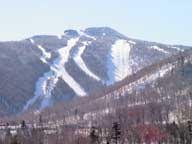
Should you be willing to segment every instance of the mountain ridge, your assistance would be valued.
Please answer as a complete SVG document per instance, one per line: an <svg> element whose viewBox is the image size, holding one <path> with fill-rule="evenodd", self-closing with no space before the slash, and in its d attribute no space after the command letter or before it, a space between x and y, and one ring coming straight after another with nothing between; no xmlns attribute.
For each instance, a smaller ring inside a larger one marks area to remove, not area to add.
<svg viewBox="0 0 192 144"><path fill-rule="evenodd" d="M61 100L69 100L78 95L77 86L78 85L80 91L84 90L84 95L99 91L105 88L109 79L112 79L119 75L121 78L117 80L113 80L109 83L112 84L124 79L125 77L134 73L143 68L159 61L174 54L189 48L188 46L168 45L163 44L132 39L129 38L108 27L103 27L99 28L88 28L83 31L67 30L62 36L46 36L44 35L34 36L18 42L6 42L0 43L0 50L1 52L0 59L4 61L0 64L0 68L5 69L5 73L1 70L2 75L7 75L5 84L10 85L13 93L9 93L7 89L4 90L2 83L0 88L4 91L0 93L2 99L2 103L4 106L3 111L8 114L19 113L25 106L24 110L32 109L33 110L38 110L45 107L53 105ZM12 68L5 67L6 63L14 65L17 63L21 66L15 67L15 72L7 71ZM16 89L24 96L15 96L14 93ZM13 104L8 98L15 98L18 104ZM15 81L23 79L27 82L24 86L21 82L17 82ZM21 68L22 72L14 76L19 67ZM30 63L30 57L34 59L34 63ZM30 93L22 91L22 89L30 90ZM27 104L30 100L35 101L31 104ZM36 73L36 78L32 77L29 77ZM123 71L129 67L130 71ZM12 82L8 77L13 77ZM43 70L38 74L39 69ZM114 67L111 69L108 67L110 66ZM22 69L27 66L26 70ZM110 76L109 72L113 72ZM19 89L16 85L20 85ZM7 99L7 104L4 102Z"/></svg>

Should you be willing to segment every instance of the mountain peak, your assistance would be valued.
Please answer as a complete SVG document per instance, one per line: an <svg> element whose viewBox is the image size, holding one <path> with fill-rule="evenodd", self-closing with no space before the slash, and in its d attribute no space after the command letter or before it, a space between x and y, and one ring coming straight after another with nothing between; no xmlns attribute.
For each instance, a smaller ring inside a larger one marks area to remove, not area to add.
<svg viewBox="0 0 192 144"><path fill-rule="evenodd" d="M70 29L66 30L64 32L65 35L75 37L79 36L79 34L76 30Z"/></svg>
<svg viewBox="0 0 192 144"><path fill-rule="evenodd" d="M101 36L107 36L105 35L110 36L117 36L123 38L124 38L126 37L115 30L109 27L88 27L90 28L86 28L84 32L89 35L94 36L100 37Z"/></svg>

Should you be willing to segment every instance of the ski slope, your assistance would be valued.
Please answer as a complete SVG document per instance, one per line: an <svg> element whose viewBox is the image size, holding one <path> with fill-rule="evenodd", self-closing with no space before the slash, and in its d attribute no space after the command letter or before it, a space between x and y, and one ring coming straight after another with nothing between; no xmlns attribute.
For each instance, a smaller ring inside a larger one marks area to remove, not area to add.
<svg viewBox="0 0 192 144"><path fill-rule="evenodd" d="M39 109L41 109L49 105L50 104L51 94L52 90L53 90L56 83L57 83L58 79L55 75L54 71L50 70L51 71L45 72L43 76L38 79L36 83L34 95L31 99L29 99L23 109L23 111L25 111L37 101L40 97L44 97L44 98L40 107L42 107ZM51 57L51 54L47 52L46 51L43 47L35 43L36 42L32 39L30 39L30 42L36 46L41 50L42 54L41 58L39 58L43 61L41 62L48 63L47 60L48 59L52 58Z"/></svg>
<svg viewBox="0 0 192 144"><path fill-rule="evenodd" d="M43 95L43 99L42 101L39 109L40 111L45 108L51 105L52 103L52 99L51 101L52 96L52 92L54 89L58 81L58 77L52 70L52 74L49 78L45 83L46 84L45 87L46 85L45 89L45 93Z"/></svg>
<svg viewBox="0 0 192 144"><path fill-rule="evenodd" d="M47 60L51 58L51 53L48 52L44 49L46 48L44 48L40 45L36 44L34 40L32 39L33 38L29 39L31 43L37 47L41 52L42 54L40 58L40 60L44 63L48 63Z"/></svg>
<svg viewBox="0 0 192 144"><path fill-rule="evenodd" d="M44 75L38 79L38 81L36 83L34 95L31 99L29 99L23 109L23 111L25 111L37 101L40 96L45 95L46 95L47 91L46 93L47 89L46 91L47 82L53 75L52 71L50 71L45 73L44 74Z"/></svg>
<svg viewBox="0 0 192 144"><path fill-rule="evenodd" d="M119 81L123 79L127 76L132 72L129 59L130 53L131 48L130 43L129 43L125 40L121 39L119 40L118 40L113 44L108 57L108 73L109 81L106 83L109 85L115 82Z"/></svg>
<svg viewBox="0 0 192 144"><path fill-rule="evenodd" d="M79 46L78 51L74 57L74 60L79 68L84 71L87 75L98 81L102 80L96 75L92 72L91 72L84 62L82 58L82 56L85 50L87 45L88 45L89 42L85 42L84 41L83 46L80 47Z"/></svg>
<svg viewBox="0 0 192 144"><path fill-rule="evenodd" d="M86 93L82 87L73 79L74 78L70 76L64 66L68 61L70 55L70 51L75 45L79 39L80 38L73 38L69 40L68 41L67 46L58 50L59 58L54 61L54 64L57 70L56 72L58 76L60 76L74 91L78 96L85 96L86 94Z"/></svg>

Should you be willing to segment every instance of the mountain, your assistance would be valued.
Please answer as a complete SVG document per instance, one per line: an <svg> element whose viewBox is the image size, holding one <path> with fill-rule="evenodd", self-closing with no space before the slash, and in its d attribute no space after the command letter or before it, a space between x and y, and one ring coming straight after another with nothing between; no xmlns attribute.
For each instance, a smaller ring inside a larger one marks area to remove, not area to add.
<svg viewBox="0 0 192 144"><path fill-rule="evenodd" d="M140 40L129 38L110 28L106 27L100 27L98 28L88 28L84 30L66 30L63 35L59 36L38 35L21 41L13 42L0 42L0 113L1 116L17 114L28 111L40 111L59 102L69 102L75 97L82 97L97 93L117 83L121 83L125 79L130 77L148 67L185 50L191 48L191 47L179 45L168 45L159 43ZM153 77L151 79L153 82Z"/></svg>

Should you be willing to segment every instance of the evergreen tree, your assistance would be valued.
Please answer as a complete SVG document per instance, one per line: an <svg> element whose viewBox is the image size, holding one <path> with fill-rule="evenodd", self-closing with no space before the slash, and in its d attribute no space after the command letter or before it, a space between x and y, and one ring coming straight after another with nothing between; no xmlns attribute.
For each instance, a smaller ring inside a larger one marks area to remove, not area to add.
<svg viewBox="0 0 192 144"><path fill-rule="evenodd" d="M91 130L90 134L91 144L95 144L98 143L99 136L98 136L97 132L96 127L93 126L91 129Z"/></svg>
<svg viewBox="0 0 192 144"><path fill-rule="evenodd" d="M114 140L115 144L117 144L120 139L121 132L120 125L118 122L114 122L113 124L112 131L112 139Z"/></svg>
<svg viewBox="0 0 192 144"><path fill-rule="evenodd" d="M190 140L189 138L190 143L192 143L192 121L188 121L188 129L190 137L189 136Z"/></svg>
<svg viewBox="0 0 192 144"><path fill-rule="evenodd" d="M24 120L21 122L21 127L22 129L26 128L26 124Z"/></svg>

